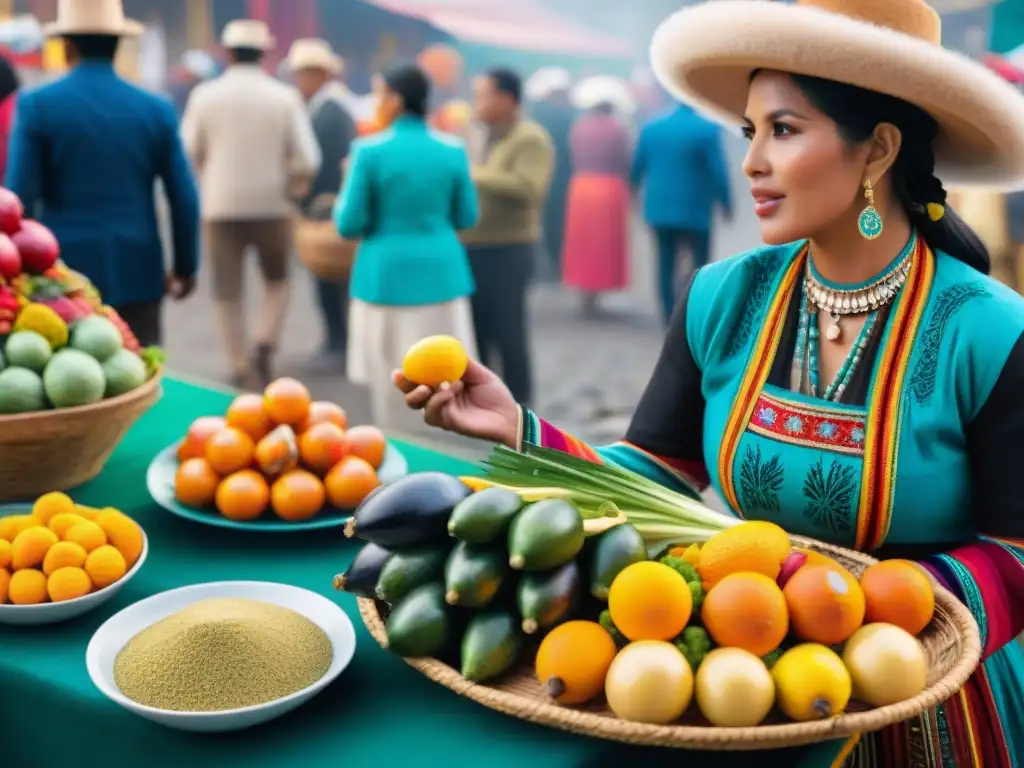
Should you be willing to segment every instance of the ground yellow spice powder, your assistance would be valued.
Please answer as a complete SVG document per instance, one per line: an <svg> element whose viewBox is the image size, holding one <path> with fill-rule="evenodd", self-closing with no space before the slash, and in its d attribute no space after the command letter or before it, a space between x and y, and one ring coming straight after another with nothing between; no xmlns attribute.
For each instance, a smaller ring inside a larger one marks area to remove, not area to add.
<svg viewBox="0 0 1024 768"><path fill-rule="evenodd" d="M114 682L125 696L143 705L166 710L184 712L216 712L267 703L304 689L323 677L334 658L331 641L321 628L292 610L276 605L248 599L207 599L194 604L154 624L133 637L117 655L114 665Z"/></svg>

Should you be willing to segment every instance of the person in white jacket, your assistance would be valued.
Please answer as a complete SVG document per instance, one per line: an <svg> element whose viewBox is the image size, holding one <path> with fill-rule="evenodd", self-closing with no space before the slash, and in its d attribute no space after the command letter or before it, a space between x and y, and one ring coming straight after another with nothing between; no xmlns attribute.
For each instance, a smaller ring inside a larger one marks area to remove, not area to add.
<svg viewBox="0 0 1024 768"><path fill-rule="evenodd" d="M183 141L199 176L206 249L212 270L212 284L226 349L236 387L265 386L272 377L272 359L283 324L289 297L288 268L292 251L292 196L301 197L320 167L321 154L303 99L297 90L280 82L261 69L261 59L276 43L265 23L249 19L232 21L226 26L221 40L231 62L222 76L198 85L190 96L182 123ZM251 247L256 250L266 289L252 353L248 349L242 299L244 253Z"/></svg>

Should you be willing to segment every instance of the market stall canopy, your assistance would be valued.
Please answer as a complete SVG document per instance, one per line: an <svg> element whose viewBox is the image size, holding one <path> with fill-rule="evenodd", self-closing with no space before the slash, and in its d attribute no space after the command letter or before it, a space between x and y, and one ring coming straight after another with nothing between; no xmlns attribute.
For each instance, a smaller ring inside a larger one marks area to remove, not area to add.
<svg viewBox="0 0 1024 768"><path fill-rule="evenodd" d="M582 56L631 58L634 53L626 41L591 29L585 25L542 6L533 0L516 0L510 3L496 3L492 0L361 0L389 12L415 18L441 30L464 42L527 51Z"/></svg>

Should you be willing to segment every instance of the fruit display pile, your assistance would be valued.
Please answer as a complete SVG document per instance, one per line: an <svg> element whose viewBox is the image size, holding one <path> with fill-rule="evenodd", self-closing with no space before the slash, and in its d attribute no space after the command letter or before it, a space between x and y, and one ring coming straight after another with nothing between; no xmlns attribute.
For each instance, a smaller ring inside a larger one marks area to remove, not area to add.
<svg viewBox="0 0 1024 768"><path fill-rule="evenodd" d="M380 430L371 426L348 426L346 413L338 404L313 400L307 387L295 379L281 378L268 385L262 395L249 393L236 397L223 416L203 416L192 423L177 449L178 465L174 480L176 500L187 507L210 509L234 521L252 521L270 511L280 519L294 523L312 519L326 509L347 510L355 508L380 484L377 473L385 459L386 439Z"/></svg>
<svg viewBox="0 0 1024 768"><path fill-rule="evenodd" d="M104 305L98 292L88 279L59 261L59 245L53 234L39 222L22 219L21 203L11 191L0 188L0 414L14 414L87 405L126 393L141 386L155 373L163 359L158 349L141 349L137 339L113 308Z"/></svg>
<svg viewBox="0 0 1024 768"><path fill-rule="evenodd" d="M28 605L73 600L108 587L122 579L141 556L144 544L142 529L133 519L113 508L98 509L77 505L66 494L54 492L43 495L35 501L30 514L14 515L0 518L0 604Z"/></svg>
<svg viewBox="0 0 1024 768"><path fill-rule="evenodd" d="M709 537L705 542L663 547L654 560L636 526L614 519L596 526L565 499L549 497L528 504L519 493L479 481L426 473L408 477L375 493L356 511L346 533L365 542L347 572L335 579L337 589L390 603L385 629L389 650L403 657L436 657L452 664L471 682L488 682L521 671L536 646L535 676L543 692L560 705L578 705L603 698L619 719L666 725L684 717L715 726L755 726L767 720L811 721L842 714L856 701L873 708L908 699L925 689L929 661L917 636L931 623L935 602L931 581L914 562L891 560L869 567L858 577L836 561L811 550L792 547L788 533L768 522L741 522Z"/></svg>

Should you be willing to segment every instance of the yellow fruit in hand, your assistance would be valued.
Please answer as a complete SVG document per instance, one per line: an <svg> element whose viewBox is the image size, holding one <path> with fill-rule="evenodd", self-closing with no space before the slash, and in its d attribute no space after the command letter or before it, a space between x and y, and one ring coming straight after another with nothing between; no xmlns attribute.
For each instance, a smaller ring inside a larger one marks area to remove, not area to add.
<svg viewBox="0 0 1024 768"><path fill-rule="evenodd" d="M25 568L31 568L41 564L50 548L58 542L57 535L48 529L41 526L36 526L23 530L12 543L11 552L11 564L13 572Z"/></svg>
<svg viewBox="0 0 1024 768"><path fill-rule="evenodd" d="M56 534L59 538L63 539L68 530L81 523L88 522L85 518L75 513L62 513L53 517L49 522L47 527Z"/></svg>
<svg viewBox="0 0 1024 768"><path fill-rule="evenodd" d="M74 526L65 533L63 540L81 545L87 552L91 552L101 546L107 544L107 536L103 529L95 522L86 521Z"/></svg>
<svg viewBox="0 0 1024 768"><path fill-rule="evenodd" d="M76 513L76 505L66 494L58 492L52 492L39 497L33 505L32 514L41 525L46 526L54 516L64 513Z"/></svg>
<svg viewBox="0 0 1024 768"><path fill-rule="evenodd" d="M43 560L42 570L48 577L61 568L70 567L79 568L83 566L86 560L87 551L79 544L72 541L59 542L51 547Z"/></svg>
<svg viewBox="0 0 1024 768"><path fill-rule="evenodd" d="M23 529L40 524L31 514L15 515L5 517L0 517L0 538L12 542Z"/></svg>
<svg viewBox="0 0 1024 768"><path fill-rule="evenodd" d="M799 722L826 719L843 713L852 695L852 678L842 660L834 651L820 644L806 643L790 649L783 654L772 669L772 676L775 683L777 703L781 711L788 717Z"/></svg>
<svg viewBox="0 0 1024 768"><path fill-rule="evenodd" d="M141 556L144 540L141 527L132 519L121 512L112 508L107 508L100 512L95 521L103 530L109 543L115 547L124 557L128 567L132 567Z"/></svg>
<svg viewBox="0 0 1024 768"><path fill-rule="evenodd" d="M468 354L460 341L452 336L438 335L424 338L410 347L403 358L402 371L406 379L417 384L436 388L445 383L451 383L461 380L468 366Z"/></svg>
<svg viewBox="0 0 1024 768"><path fill-rule="evenodd" d="M728 575L740 572L751 572L760 573L774 580L779 576L782 564L792 549L788 535L781 527L767 521L752 521L742 523L716 534L700 548L697 569L706 586L711 587Z"/></svg>
<svg viewBox="0 0 1024 768"><path fill-rule="evenodd" d="M114 546L106 545L100 547L88 554L85 560L84 568L96 590L100 590L118 581L126 575L127 565L124 557Z"/></svg>
<svg viewBox="0 0 1024 768"><path fill-rule="evenodd" d="M76 567L65 567L58 570L49 576L47 583L47 591L52 602L56 603L80 598L90 593L92 589L92 583L84 570Z"/></svg>
<svg viewBox="0 0 1024 768"><path fill-rule="evenodd" d="M8 602L9 588L11 577L11 573L4 568L0 568L0 606Z"/></svg>
<svg viewBox="0 0 1024 768"><path fill-rule="evenodd" d="M14 572L10 579L8 599L13 605L33 605L47 602L47 577L40 570L29 568Z"/></svg>
<svg viewBox="0 0 1024 768"><path fill-rule="evenodd" d="M622 634L631 641L646 640L668 641L676 637L685 627L690 618L692 610L692 594L688 585L680 573L665 565L650 560L629 565L616 576L609 589L608 606L612 621Z"/></svg>
<svg viewBox="0 0 1024 768"><path fill-rule="evenodd" d="M11 543L5 539L0 539L0 568L5 568L9 566L11 562Z"/></svg>

